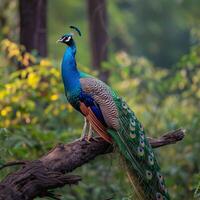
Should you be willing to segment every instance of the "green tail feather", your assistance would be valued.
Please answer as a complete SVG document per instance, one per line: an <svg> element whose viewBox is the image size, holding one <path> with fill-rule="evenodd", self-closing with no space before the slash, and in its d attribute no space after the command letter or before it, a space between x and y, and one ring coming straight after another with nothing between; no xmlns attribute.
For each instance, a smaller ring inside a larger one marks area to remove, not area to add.
<svg viewBox="0 0 200 200"><path fill-rule="evenodd" d="M136 194L138 199L145 200L169 200L170 198L165 185L163 177L160 172L160 170L155 157L153 150L145 136L145 133L140 123L135 116L133 112L122 99L118 97L114 93L113 98L118 109L119 115L119 119L120 129L117 131L111 130L107 130L119 147L120 151L125 159L129 172L128 176L132 183Z"/></svg>

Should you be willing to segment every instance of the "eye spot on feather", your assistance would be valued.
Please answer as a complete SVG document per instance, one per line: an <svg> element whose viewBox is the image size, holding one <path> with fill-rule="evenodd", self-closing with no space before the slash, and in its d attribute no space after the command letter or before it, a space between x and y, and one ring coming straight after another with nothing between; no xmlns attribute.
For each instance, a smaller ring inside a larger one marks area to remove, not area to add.
<svg viewBox="0 0 200 200"><path fill-rule="evenodd" d="M126 110L128 108L126 103L123 101L122 102L122 107Z"/></svg>
<svg viewBox="0 0 200 200"><path fill-rule="evenodd" d="M158 172L157 171L157 176L159 180L159 181L163 181L163 176Z"/></svg>
<svg viewBox="0 0 200 200"><path fill-rule="evenodd" d="M144 139L144 133L140 131L140 135L141 139L145 140Z"/></svg>
<svg viewBox="0 0 200 200"><path fill-rule="evenodd" d="M144 149L142 147L138 147L137 152L138 150L138 156L142 157L143 155L144 157Z"/></svg>
<svg viewBox="0 0 200 200"><path fill-rule="evenodd" d="M135 127L136 123L134 119L132 118L130 118L130 124Z"/></svg>
<svg viewBox="0 0 200 200"><path fill-rule="evenodd" d="M135 129L136 122L135 121L133 118L130 118L130 125L129 126L131 131L134 131Z"/></svg>
<svg viewBox="0 0 200 200"><path fill-rule="evenodd" d="M139 131L140 136L143 140L144 138L144 132L140 130Z"/></svg>
<svg viewBox="0 0 200 200"><path fill-rule="evenodd" d="M159 182L161 190L165 191L165 186L163 182L161 181Z"/></svg>
<svg viewBox="0 0 200 200"><path fill-rule="evenodd" d="M133 126L130 122L130 129L131 131L135 131L135 126Z"/></svg>
<svg viewBox="0 0 200 200"><path fill-rule="evenodd" d="M157 192L156 195L156 200L163 200L163 198L162 194Z"/></svg>
<svg viewBox="0 0 200 200"><path fill-rule="evenodd" d="M154 160L152 156L150 154L148 157L148 162L150 165L154 165Z"/></svg>
<svg viewBox="0 0 200 200"><path fill-rule="evenodd" d="M146 172L146 178L149 180L153 179L152 178L152 172L148 170Z"/></svg>
<svg viewBox="0 0 200 200"><path fill-rule="evenodd" d="M136 134L131 132L130 135L130 136L132 139L136 138Z"/></svg>
<svg viewBox="0 0 200 200"><path fill-rule="evenodd" d="M141 126L143 125L139 123L139 127L140 131L142 131L143 133L144 129L143 126Z"/></svg>
<svg viewBox="0 0 200 200"><path fill-rule="evenodd" d="M151 151L149 152L152 157L154 158L154 153Z"/></svg>
<svg viewBox="0 0 200 200"><path fill-rule="evenodd" d="M145 145L144 140L142 139L140 139L140 146L144 147Z"/></svg>
<svg viewBox="0 0 200 200"><path fill-rule="evenodd" d="M159 184L161 189L162 190L167 193L167 191L164 184L164 179L162 175L161 175L158 171L157 176L159 180Z"/></svg>

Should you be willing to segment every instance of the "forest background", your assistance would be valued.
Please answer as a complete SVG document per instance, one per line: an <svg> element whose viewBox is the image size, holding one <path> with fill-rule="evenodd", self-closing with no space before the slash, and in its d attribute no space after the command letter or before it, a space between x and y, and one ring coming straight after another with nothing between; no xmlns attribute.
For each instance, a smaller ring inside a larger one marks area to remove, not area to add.
<svg viewBox="0 0 200 200"><path fill-rule="evenodd" d="M101 0L74 1L70 0L30 0L0 0L0 37L1 43L0 62L0 165L13 160L35 159L42 155L59 142L69 142L80 137L83 124L83 119L66 101L60 73L60 64L64 50L63 45L56 44L56 40L62 35L71 31L68 26L75 25L82 31L82 37L74 37L78 48L77 57L77 62L80 69L99 77L110 84L128 103L142 122L148 135L155 137L167 131L181 127L185 129L187 133L183 142L156 150L162 170L166 177L166 180L172 199L181 200L200 199L200 176L199 172L200 166L199 150L200 146L200 48L200 2L196 0L156 0L152 1L138 0ZM81 174L84 179L78 186L61 188L57 191L64 199L73 200L81 200L90 199L95 200L112 198L118 200L126 200L131 199L132 193L123 168L119 168L120 162L118 153L107 156L103 156L76 170L77 174ZM0 171L0 179L15 169L11 168Z"/></svg>

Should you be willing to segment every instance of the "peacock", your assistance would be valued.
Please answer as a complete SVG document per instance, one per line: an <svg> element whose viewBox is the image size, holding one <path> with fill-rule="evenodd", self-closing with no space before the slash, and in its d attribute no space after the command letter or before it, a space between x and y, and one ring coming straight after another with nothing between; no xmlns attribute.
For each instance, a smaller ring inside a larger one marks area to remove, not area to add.
<svg viewBox="0 0 200 200"><path fill-rule="evenodd" d="M66 98L72 106L84 116L84 125L80 139L86 139L89 141L92 136L93 132L95 132L106 141L117 146L126 163L128 174L130 181L133 186L137 199L144 200L169 200L170 198L166 188L163 176L160 171L159 165L156 160L155 155L145 135L145 132L143 127L131 109L127 104L123 98L122 98L106 84L100 80L88 74L78 70L76 62L76 45L74 39L74 33L69 33L62 36L58 41L66 45L66 49L62 60L61 69L62 78L64 85ZM81 36L80 30L74 26L69 26L74 30Z"/></svg>

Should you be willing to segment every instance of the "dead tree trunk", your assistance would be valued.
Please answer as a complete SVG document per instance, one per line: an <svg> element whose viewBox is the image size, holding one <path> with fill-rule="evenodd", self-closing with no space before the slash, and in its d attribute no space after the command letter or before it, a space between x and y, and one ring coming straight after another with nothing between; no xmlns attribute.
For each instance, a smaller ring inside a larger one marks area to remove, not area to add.
<svg viewBox="0 0 200 200"><path fill-rule="evenodd" d="M37 50L38 54L43 57L47 57L47 22L46 17L47 19L47 0L19 0L19 5L20 25L20 43L25 46L27 51Z"/></svg>
<svg viewBox="0 0 200 200"><path fill-rule="evenodd" d="M109 72L103 69L102 68L102 62L107 60L108 54L108 49L107 44L108 42L107 25L108 18L107 15L106 0L87 0L88 13L89 23L89 30L91 49L92 59L92 63L93 67L99 71L101 80L106 81L107 81L109 74Z"/></svg>

